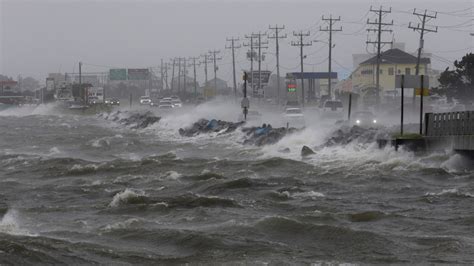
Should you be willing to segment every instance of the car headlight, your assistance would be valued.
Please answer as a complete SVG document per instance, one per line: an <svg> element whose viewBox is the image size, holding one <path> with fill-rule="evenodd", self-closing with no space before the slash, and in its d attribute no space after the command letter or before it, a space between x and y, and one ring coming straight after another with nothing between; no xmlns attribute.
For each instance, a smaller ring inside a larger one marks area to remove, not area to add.
<svg viewBox="0 0 474 266"><path fill-rule="evenodd" d="M360 120L356 120L356 123L359 124L360 124Z"/></svg>
<svg viewBox="0 0 474 266"><path fill-rule="evenodd" d="M376 121L374 118L373 123L377 123L377 119Z"/></svg>

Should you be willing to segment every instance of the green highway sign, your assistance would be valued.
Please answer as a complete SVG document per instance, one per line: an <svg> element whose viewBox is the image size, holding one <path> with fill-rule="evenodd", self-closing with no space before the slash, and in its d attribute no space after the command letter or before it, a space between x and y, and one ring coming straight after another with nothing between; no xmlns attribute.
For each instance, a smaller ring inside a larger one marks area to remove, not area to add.
<svg viewBox="0 0 474 266"><path fill-rule="evenodd" d="M110 69L109 72L109 80L127 80L127 69Z"/></svg>

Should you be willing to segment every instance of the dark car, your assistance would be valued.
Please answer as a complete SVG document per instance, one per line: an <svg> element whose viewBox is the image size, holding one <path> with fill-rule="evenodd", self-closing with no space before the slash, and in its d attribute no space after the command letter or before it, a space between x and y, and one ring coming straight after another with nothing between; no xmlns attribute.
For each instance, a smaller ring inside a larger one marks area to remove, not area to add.
<svg viewBox="0 0 474 266"><path fill-rule="evenodd" d="M375 115L372 112L368 111L357 111L359 112L355 112L351 117L351 123L355 125L362 126L375 126L377 123L378 122Z"/></svg>

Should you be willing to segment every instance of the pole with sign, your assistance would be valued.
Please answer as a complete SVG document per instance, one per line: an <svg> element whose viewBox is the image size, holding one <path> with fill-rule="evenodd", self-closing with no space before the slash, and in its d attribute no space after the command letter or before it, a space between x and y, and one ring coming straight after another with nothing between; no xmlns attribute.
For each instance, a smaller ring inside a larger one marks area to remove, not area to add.
<svg viewBox="0 0 474 266"><path fill-rule="evenodd" d="M403 123L404 101L404 90L407 88L411 88L415 90L415 95L420 95L420 122L419 133L421 136L423 125L422 127L423 119L423 97L429 95L429 77L423 75L417 76L419 75L397 75L395 81L395 88L401 88L401 127L400 134L403 135Z"/></svg>
<svg viewBox="0 0 474 266"><path fill-rule="evenodd" d="M401 75L401 85L400 83L401 89L401 119L400 132L400 136L403 136L403 132L404 118L404 81L405 75Z"/></svg>
<svg viewBox="0 0 474 266"><path fill-rule="evenodd" d="M348 119L350 122L351 117L351 113L352 101L352 94L350 91L349 96L348 111Z"/></svg>
<svg viewBox="0 0 474 266"><path fill-rule="evenodd" d="M420 80L421 93L420 94L420 121L419 130L419 134L422 135L423 116L423 97L425 88L424 87L424 75L421 75Z"/></svg>
<svg viewBox="0 0 474 266"><path fill-rule="evenodd" d="M247 74L248 73L244 72L243 81L244 79L244 87L243 91L244 97L241 102L241 106L243 109L244 119L246 120L248 112L249 105L249 100L247 97Z"/></svg>

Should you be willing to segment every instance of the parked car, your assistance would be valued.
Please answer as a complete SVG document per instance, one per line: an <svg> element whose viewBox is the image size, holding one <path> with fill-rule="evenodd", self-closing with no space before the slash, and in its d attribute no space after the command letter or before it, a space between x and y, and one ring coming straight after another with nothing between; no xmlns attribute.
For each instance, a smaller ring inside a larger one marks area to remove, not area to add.
<svg viewBox="0 0 474 266"><path fill-rule="evenodd" d="M161 109L173 109L174 107L173 103L171 101L165 100L161 100L159 103L158 108Z"/></svg>
<svg viewBox="0 0 474 266"><path fill-rule="evenodd" d="M324 117L329 118L334 118L339 119L343 117L343 105L341 101L337 100L327 100L324 104L322 110Z"/></svg>
<svg viewBox="0 0 474 266"><path fill-rule="evenodd" d="M303 112L301 108L297 107L288 107L287 109L286 107L284 114L283 113L284 119L284 121L288 126L293 127L304 127L305 125L305 120Z"/></svg>
<svg viewBox="0 0 474 266"><path fill-rule="evenodd" d="M342 112L343 108L343 105L341 101L335 100L326 100L323 106L323 110L325 111Z"/></svg>
<svg viewBox="0 0 474 266"><path fill-rule="evenodd" d="M172 99L171 102L175 108L177 107L179 107L177 108L182 107L182 103L180 99L179 98L177 99Z"/></svg>
<svg viewBox="0 0 474 266"><path fill-rule="evenodd" d="M110 105L120 105L120 101L116 98L108 98L105 100L105 104Z"/></svg>
<svg viewBox="0 0 474 266"><path fill-rule="evenodd" d="M140 104L143 105L150 105L152 102L151 98L148 96L141 96L140 99Z"/></svg>
<svg viewBox="0 0 474 266"><path fill-rule="evenodd" d="M88 99L89 104L94 104L92 105L102 103L102 101L96 96L89 96Z"/></svg>

